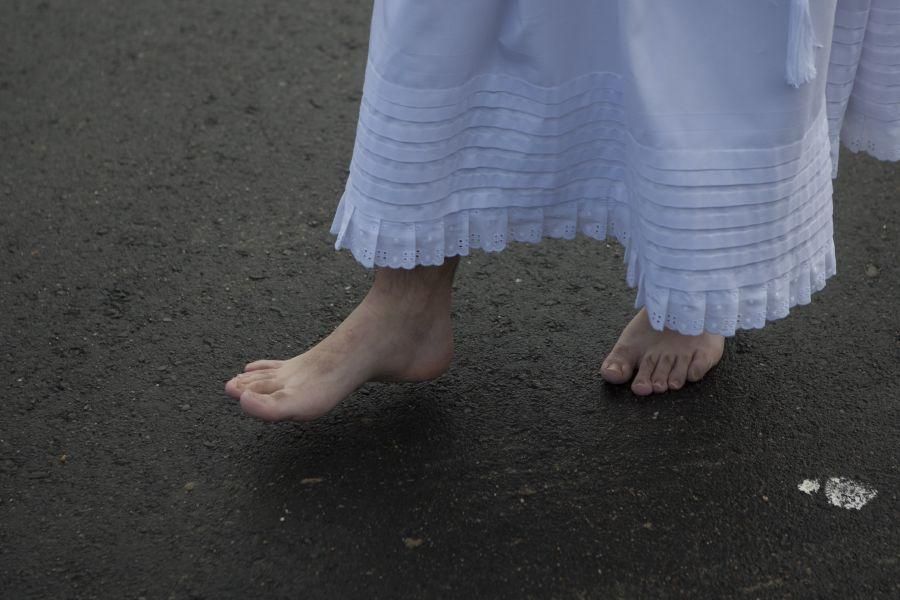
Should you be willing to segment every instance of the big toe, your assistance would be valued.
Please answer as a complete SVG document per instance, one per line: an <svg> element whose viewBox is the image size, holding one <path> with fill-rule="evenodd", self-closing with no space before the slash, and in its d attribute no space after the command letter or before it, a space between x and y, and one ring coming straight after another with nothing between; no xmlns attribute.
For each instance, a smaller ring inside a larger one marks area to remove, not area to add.
<svg viewBox="0 0 900 600"><path fill-rule="evenodd" d="M226 394L235 399L239 399L244 390L242 382L239 378L235 377L225 383L225 390Z"/></svg>
<svg viewBox="0 0 900 600"><path fill-rule="evenodd" d="M240 404L245 413L259 419L270 422L276 422L284 419L282 407L278 401L270 395L260 393L247 389L240 396Z"/></svg>
<svg viewBox="0 0 900 600"><path fill-rule="evenodd" d="M315 401L300 402L294 390L280 389L270 393L261 393L252 389L246 389L240 398L240 403L242 408L247 414L265 421L274 422L291 420L292 421L311 421L324 415L333 407L333 403Z"/></svg>
<svg viewBox="0 0 900 600"><path fill-rule="evenodd" d="M269 395L283 389L283 384L280 380L273 378L269 379L262 379L251 382L244 386L244 391L248 390L255 393Z"/></svg>
<svg viewBox="0 0 900 600"><path fill-rule="evenodd" d="M610 383L617 384L622 384L627 382L631 379L634 372L634 360L626 350L615 348L603 362L600 371L602 378Z"/></svg>

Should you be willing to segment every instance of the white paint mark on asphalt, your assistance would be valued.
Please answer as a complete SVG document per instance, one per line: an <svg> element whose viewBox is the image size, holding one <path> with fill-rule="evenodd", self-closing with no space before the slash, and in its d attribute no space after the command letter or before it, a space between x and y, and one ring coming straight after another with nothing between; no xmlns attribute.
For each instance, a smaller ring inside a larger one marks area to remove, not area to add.
<svg viewBox="0 0 900 600"><path fill-rule="evenodd" d="M833 477L828 479L825 485L824 491L829 501L832 505L848 509L860 509L877 495L878 491L863 484L844 477Z"/></svg>
<svg viewBox="0 0 900 600"><path fill-rule="evenodd" d="M820 482L816 479L812 480L806 479L798 485L798 489L808 495L818 492L820 488Z"/></svg>

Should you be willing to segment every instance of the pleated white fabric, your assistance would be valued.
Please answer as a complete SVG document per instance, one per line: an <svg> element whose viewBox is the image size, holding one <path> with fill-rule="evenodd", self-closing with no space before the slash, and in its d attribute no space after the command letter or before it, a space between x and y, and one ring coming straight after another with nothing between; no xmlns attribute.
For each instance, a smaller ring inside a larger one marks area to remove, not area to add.
<svg viewBox="0 0 900 600"><path fill-rule="evenodd" d="M406 268L442 263L447 256L468 254L471 248L500 251L511 241L538 242L544 237L573 238L579 233L599 240L611 235L624 245L628 284L638 288L636 307L647 306L653 326L695 335L705 331L727 335L786 316L793 305L805 304L835 271L831 202L839 139L883 159L900 159L900 0L810 0L816 77L796 88L786 82L792 1L650 0L376 0L357 136L347 184L332 223L336 249L347 248L362 265Z"/></svg>
<svg viewBox="0 0 900 600"><path fill-rule="evenodd" d="M839 0L837 10L827 85L828 114L833 155L833 176L837 176L837 150L840 142L855 152L864 151L879 159L893 161L900 160L900 0Z"/></svg>

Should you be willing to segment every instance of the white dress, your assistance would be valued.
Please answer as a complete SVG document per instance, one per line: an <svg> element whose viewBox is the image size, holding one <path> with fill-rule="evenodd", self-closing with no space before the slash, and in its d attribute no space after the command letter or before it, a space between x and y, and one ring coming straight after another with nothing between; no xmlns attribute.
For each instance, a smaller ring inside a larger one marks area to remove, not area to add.
<svg viewBox="0 0 900 600"><path fill-rule="evenodd" d="M786 316L793 305L806 304L836 270L832 228L832 177L836 175L838 142L886 160L900 160L900 0L376 0L356 139L348 181L332 223L336 249L347 248L363 266L409 267L440 264L447 256L468 254L471 248L500 251L511 241L538 242L545 236L571 239L578 233L600 240L611 234L626 247L627 283L638 289L636 307L646 306L653 326L695 335L705 331L727 335Z"/></svg>

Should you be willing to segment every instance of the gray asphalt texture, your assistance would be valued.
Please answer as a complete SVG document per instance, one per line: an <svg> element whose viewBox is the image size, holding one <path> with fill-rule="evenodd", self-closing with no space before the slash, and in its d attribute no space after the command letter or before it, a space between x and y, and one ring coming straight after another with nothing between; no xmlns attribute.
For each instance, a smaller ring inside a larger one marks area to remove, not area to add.
<svg viewBox="0 0 900 600"><path fill-rule="evenodd" d="M367 385L319 422L269 425L250 419L223 392L223 383L252 358L293 356L329 333L363 296L372 277L345 252L335 253L328 227L346 177L360 97L371 5L348 0L6 1L0 3L0 355L3 389L0 423L0 595L4 598L900 598L900 270L900 166L844 153L835 195L839 272L809 306L795 308L789 318L729 340L724 361L705 381L664 397L641 399L600 381L598 364L633 311L618 246L583 238L514 245L503 252L464 257L456 280L454 317L457 357L449 373L428 384ZM861 510L847 510L797 490L799 481L850 476L879 491Z"/></svg>

